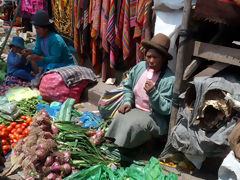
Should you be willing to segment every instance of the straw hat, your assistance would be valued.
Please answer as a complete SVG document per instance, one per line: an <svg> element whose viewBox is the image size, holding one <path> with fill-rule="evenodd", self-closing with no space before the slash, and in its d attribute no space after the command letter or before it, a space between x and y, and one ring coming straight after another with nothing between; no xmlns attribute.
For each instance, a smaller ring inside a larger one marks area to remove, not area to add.
<svg viewBox="0 0 240 180"><path fill-rule="evenodd" d="M168 53L169 48L170 44L170 38L165 35L160 33L156 35L149 41L150 40L144 40L140 43L142 44L144 48L149 49L154 49L158 50L161 54L165 55L165 57L169 60L173 59L172 58L172 55Z"/></svg>

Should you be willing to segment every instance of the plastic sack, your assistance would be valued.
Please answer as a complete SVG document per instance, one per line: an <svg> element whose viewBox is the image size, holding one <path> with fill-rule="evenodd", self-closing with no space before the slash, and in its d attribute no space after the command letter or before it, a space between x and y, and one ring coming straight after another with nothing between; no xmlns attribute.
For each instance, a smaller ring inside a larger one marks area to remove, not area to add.
<svg viewBox="0 0 240 180"><path fill-rule="evenodd" d="M40 103L36 106L36 110L39 111L42 109L45 109L51 118L56 119L56 117L57 117L61 107L62 103L57 102L53 102L49 105L51 106L45 105L47 104Z"/></svg>
<svg viewBox="0 0 240 180"><path fill-rule="evenodd" d="M102 123L103 119L94 113L92 112L85 111L82 116L78 119L79 123L80 124L85 128L94 127L96 128Z"/></svg>
<svg viewBox="0 0 240 180"><path fill-rule="evenodd" d="M37 89L33 89L33 90L29 88L23 87L14 87L12 88L11 88L7 91L6 96L9 101L20 101L24 99L30 99L34 97L38 97L40 94L38 90Z"/></svg>
<svg viewBox="0 0 240 180"><path fill-rule="evenodd" d="M100 99L98 103L98 108L101 115L101 117L106 118L113 118L115 115L119 107L122 103L123 99L123 89L121 88L110 91L105 91L103 96Z"/></svg>
<svg viewBox="0 0 240 180"><path fill-rule="evenodd" d="M89 81L85 80L82 81L77 85L71 88L68 88L64 82L64 81L61 75L57 73L51 73L44 75L41 80L39 88L40 93L44 100L50 102L55 101L64 103L62 102L66 101L69 98L73 98L77 101L75 102L79 102L80 97L84 88L87 86L88 82Z"/></svg>
<svg viewBox="0 0 240 180"><path fill-rule="evenodd" d="M233 151L229 151L231 152L227 155L219 169L218 174L218 180L239 180L240 178L240 161L235 158L234 153Z"/></svg>
<svg viewBox="0 0 240 180"><path fill-rule="evenodd" d="M178 179L178 175L171 172L170 171L169 175L165 175L158 160L156 158L152 157L150 160L150 164L144 167L145 166L139 166L134 164L129 167L125 168L121 168L114 171L111 170L111 169L104 165L98 165L91 167L91 168L79 171L65 178L64 180L107 180L105 179L127 180L125 179L134 180L176 180Z"/></svg>

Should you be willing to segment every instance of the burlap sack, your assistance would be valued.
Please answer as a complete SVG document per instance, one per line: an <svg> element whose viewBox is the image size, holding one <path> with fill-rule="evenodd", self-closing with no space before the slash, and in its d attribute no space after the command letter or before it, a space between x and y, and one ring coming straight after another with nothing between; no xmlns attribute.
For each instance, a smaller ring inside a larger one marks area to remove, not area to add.
<svg viewBox="0 0 240 180"><path fill-rule="evenodd" d="M236 157L236 158L240 160L240 123L238 123L233 129L231 133L228 138L230 145L230 146L234 153Z"/></svg>

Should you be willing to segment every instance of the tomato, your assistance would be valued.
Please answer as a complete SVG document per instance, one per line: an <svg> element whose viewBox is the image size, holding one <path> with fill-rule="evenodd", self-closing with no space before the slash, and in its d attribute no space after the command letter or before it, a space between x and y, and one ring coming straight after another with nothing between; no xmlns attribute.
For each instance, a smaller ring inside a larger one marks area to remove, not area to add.
<svg viewBox="0 0 240 180"><path fill-rule="evenodd" d="M22 126L20 125L22 124L17 124L15 127L16 129Z"/></svg>
<svg viewBox="0 0 240 180"><path fill-rule="evenodd" d="M22 134L23 130L21 127L19 127L16 132L19 134Z"/></svg>
<svg viewBox="0 0 240 180"><path fill-rule="evenodd" d="M25 122L21 124L23 125L21 126L23 126L27 127L28 125L29 124Z"/></svg>
<svg viewBox="0 0 240 180"><path fill-rule="evenodd" d="M18 140L23 139L25 137L23 135L19 135L18 138Z"/></svg>
<svg viewBox="0 0 240 180"><path fill-rule="evenodd" d="M6 128L8 131L8 132L12 132L11 131L13 128L11 125Z"/></svg>
<svg viewBox="0 0 240 180"><path fill-rule="evenodd" d="M13 142L12 147L15 147L16 143L14 143Z"/></svg>
<svg viewBox="0 0 240 180"><path fill-rule="evenodd" d="M9 134L9 138L12 140L15 139L15 135L13 134Z"/></svg>
<svg viewBox="0 0 240 180"><path fill-rule="evenodd" d="M3 139L7 138L8 134L6 131L1 131L0 134L0 138Z"/></svg>
<svg viewBox="0 0 240 180"><path fill-rule="evenodd" d="M2 147L4 151L9 152L11 150L11 146L9 145L3 145Z"/></svg>
<svg viewBox="0 0 240 180"><path fill-rule="evenodd" d="M14 134L15 133L17 129L12 129L11 133Z"/></svg>
<svg viewBox="0 0 240 180"><path fill-rule="evenodd" d="M17 143L19 141L17 139L13 139L13 143Z"/></svg>
<svg viewBox="0 0 240 180"><path fill-rule="evenodd" d="M5 125L4 124L0 124L0 129L6 128L5 127Z"/></svg>
<svg viewBox="0 0 240 180"><path fill-rule="evenodd" d="M23 135L28 135L29 133L29 129L26 129L23 131Z"/></svg>
<svg viewBox="0 0 240 180"><path fill-rule="evenodd" d="M10 125L13 127L14 127L18 124L16 122L12 122Z"/></svg>
<svg viewBox="0 0 240 180"><path fill-rule="evenodd" d="M7 145L8 143L9 142L5 139L2 139L2 145Z"/></svg>
<svg viewBox="0 0 240 180"><path fill-rule="evenodd" d="M26 120L27 116L21 116L20 119Z"/></svg>

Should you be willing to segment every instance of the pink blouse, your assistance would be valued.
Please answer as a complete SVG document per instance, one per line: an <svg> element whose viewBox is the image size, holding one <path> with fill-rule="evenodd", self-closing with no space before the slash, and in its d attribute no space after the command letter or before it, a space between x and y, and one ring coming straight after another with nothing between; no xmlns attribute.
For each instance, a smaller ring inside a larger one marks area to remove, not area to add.
<svg viewBox="0 0 240 180"><path fill-rule="evenodd" d="M147 78L148 70L150 69L147 69L141 76L137 82L133 90L135 97L135 104L136 108L140 109L144 111L151 112L150 108L149 107L149 98L145 90L144 91L145 82L149 79ZM154 84L155 84L158 79L161 72L159 71L154 73L152 79L151 79Z"/></svg>

